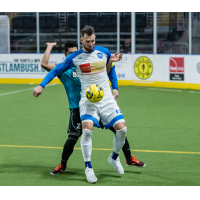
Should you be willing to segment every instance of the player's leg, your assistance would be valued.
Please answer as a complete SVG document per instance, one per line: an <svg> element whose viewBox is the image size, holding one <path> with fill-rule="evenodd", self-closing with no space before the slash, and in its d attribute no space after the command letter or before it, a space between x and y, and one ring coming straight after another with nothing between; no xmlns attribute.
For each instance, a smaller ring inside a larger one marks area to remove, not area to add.
<svg viewBox="0 0 200 200"><path fill-rule="evenodd" d="M85 172L88 182L93 183L97 182L97 178L94 173L91 162L92 144L91 135L92 137L93 128L93 124L96 123L97 123L98 126L99 117L96 110L95 106L91 106L86 104L82 104L81 106L80 104L80 112L82 124L82 133L81 140L80 140L82 152L85 164Z"/></svg>
<svg viewBox="0 0 200 200"><path fill-rule="evenodd" d="M115 170L116 170L118 174L124 174L124 169L120 161L119 154L121 150L125 143L125 139L126 131L127 130L126 127L118 130L116 130L116 134L114 135L113 144L113 152L109 155L108 160L109 163L113 165Z"/></svg>
<svg viewBox="0 0 200 200"><path fill-rule="evenodd" d="M125 139L125 143L122 149L123 152L126 159L126 161L130 161L130 160L132 156L130 149L130 147L129 143L127 139L127 136ZM116 133L116 132L113 126L108 129L113 132L115 135ZM104 127L101 121L100 119L99 124L100 125L103 130L104 128Z"/></svg>
<svg viewBox="0 0 200 200"><path fill-rule="evenodd" d="M122 150L126 159L126 161L130 161L130 160L132 156L129 143L127 139L127 138L126 136L124 145L122 149ZM111 127L109 128L115 135L116 133L116 132L114 128L115 127Z"/></svg>
<svg viewBox="0 0 200 200"><path fill-rule="evenodd" d="M85 168L88 167L88 168L92 168L91 161L92 144L91 135L92 137L93 127L93 121L91 120L83 120L82 123L82 135L80 143L81 143L81 147L84 160L85 164Z"/></svg>
<svg viewBox="0 0 200 200"><path fill-rule="evenodd" d="M144 162L140 161L131 154L129 142L128 141L126 136L124 146L123 145L122 150L126 158L126 165L129 166L145 167L147 165ZM116 132L114 128L115 127L110 127L109 129L116 134ZM115 146L117 145L117 141L114 145ZM115 137L113 142L113 144L115 140L116 142Z"/></svg>
<svg viewBox="0 0 200 200"><path fill-rule="evenodd" d="M127 130L126 125L125 127L125 122L120 122L114 125L114 129L116 130L116 135L118 140L115 144L115 147L116 149L121 147L120 144L121 146L120 142L123 136L124 129ZM141 161L137 160L138 159L133 156L135 155L132 155L129 161L127 159L126 162L127 166L131 166L144 167L147 165ZM116 156L115 155L115 151L116 153L115 149L113 149L113 153L112 157ZM122 132L122 136L121 134Z"/></svg>
<svg viewBox="0 0 200 200"><path fill-rule="evenodd" d="M113 151L110 155L108 159L108 162L113 165L115 170L120 174L124 174L124 170L119 158L119 154L123 146L124 146L126 134L127 129L125 125L125 121L123 116L114 98L111 98L107 100L102 104L100 111L102 123L103 123L106 129L112 127L115 129L116 133L113 140Z"/></svg>
<svg viewBox="0 0 200 200"><path fill-rule="evenodd" d="M79 108L75 109L71 109L70 112L70 116L68 128L68 138L64 145L62 155L61 162L59 166L54 169L51 173L52 175L59 174L65 171L66 171L67 166L67 162L72 153L73 153L74 147L82 133L81 121L80 119Z"/></svg>
<svg viewBox="0 0 200 200"><path fill-rule="evenodd" d="M68 160L72 153L73 153L74 147L78 140L79 136L72 135L68 135L68 138L64 145L62 154L61 163L64 166L62 167L66 167L67 163Z"/></svg>
<svg viewBox="0 0 200 200"><path fill-rule="evenodd" d="M127 130L124 119L120 119L115 122L113 126L116 132L116 133L113 140L113 152L111 156L110 154L110 161L112 156L112 158L113 162L119 160L119 154L125 143L126 134ZM123 168L122 165L121 168Z"/></svg>
<svg viewBox="0 0 200 200"><path fill-rule="evenodd" d="M91 164L91 160L92 146L92 142L91 138L93 130L93 121L89 120L83 120L82 123L82 129L83 127L82 133L81 140L80 140L82 152L85 164L85 172L87 180L90 183L95 183L97 181L97 177L95 176L94 171Z"/></svg>

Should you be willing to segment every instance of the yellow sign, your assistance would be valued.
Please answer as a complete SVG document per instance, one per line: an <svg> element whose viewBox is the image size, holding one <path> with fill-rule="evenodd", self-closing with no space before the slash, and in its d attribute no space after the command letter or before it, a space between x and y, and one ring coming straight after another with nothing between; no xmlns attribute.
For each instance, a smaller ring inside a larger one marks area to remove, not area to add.
<svg viewBox="0 0 200 200"><path fill-rule="evenodd" d="M141 57L140 57L135 61L134 68L135 73L138 78L143 79L148 79L151 75L153 71L153 65L151 61L148 57L143 56Z"/></svg>

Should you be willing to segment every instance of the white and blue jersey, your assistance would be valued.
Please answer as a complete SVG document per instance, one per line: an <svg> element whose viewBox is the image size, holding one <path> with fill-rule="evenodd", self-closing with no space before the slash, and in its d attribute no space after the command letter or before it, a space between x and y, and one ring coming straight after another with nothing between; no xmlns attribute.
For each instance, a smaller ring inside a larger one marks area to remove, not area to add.
<svg viewBox="0 0 200 200"><path fill-rule="evenodd" d="M108 62L110 58L111 54L109 50L103 47L95 46L93 52L85 52L81 49L69 55L61 62L57 64L55 68L50 71L43 80L41 84L39 85L44 88L51 80L57 76L59 76L65 71L74 67L75 67L78 76L81 82L81 87L83 94L84 92L89 85L93 84L98 84L101 82L105 82L103 81L108 80L106 70L106 65ZM100 84L103 88L104 88L102 84Z"/></svg>
<svg viewBox="0 0 200 200"><path fill-rule="evenodd" d="M54 77L59 76L65 71L70 69L75 68L81 83L81 101L79 102L80 110L81 120L90 119L94 122L96 126L99 126L98 122L101 117L103 123L106 128L108 128L114 124L119 120L124 119L122 113L118 111L120 110L116 103L113 97L111 92L106 69L106 65L109 61L111 54L108 49L103 47L96 46L92 52L84 52L82 49L67 56L65 60L61 62L53 69L47 74L40 85L44 88ZM85 93L86 88L93 84L97 84L101 86L104 90L104 97L100 102L94 103L87 100Z"/></svg>
<svg viewBox="0 0 200 200"><path fill-rule="evenodd" d="M64 72L58 77L64 86L68 99L69 105L69 109L72 109L79 108L79 102L81 98L81 94L80 96L81 90L81 83L74 68L73 68ZM113 65L108 75L110 81L113 89L117 89L118 91L118 83L116 74L115 69L115 65Z"/></svg>

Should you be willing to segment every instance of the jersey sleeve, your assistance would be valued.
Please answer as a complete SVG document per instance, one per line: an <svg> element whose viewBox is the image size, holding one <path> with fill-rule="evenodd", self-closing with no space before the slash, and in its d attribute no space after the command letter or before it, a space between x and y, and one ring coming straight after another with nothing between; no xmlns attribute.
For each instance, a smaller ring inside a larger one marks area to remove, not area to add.
<svg viewBox="0 0 200 200"><path fill-rule="evenodd" d="M111 56L111 52L109 51L110 50L104 47L99 46L95 46L95 49L100 51L104 53L107 57L107 59L106 63L107 65L109 61Z"/></svg>
<svg viewBox="0 0 200 200"><path fill-rule="evenodd" d="M107 53L106 51L107 57L107 63L106 63L107 65L109 61L111 56L111 52L107 49Z"/></svg>
<svg viewBox="0 0 200 200"><path fill-rule="evenodd" d="M74 67L73 60L72 62L72 57L70 55L66 57L65 60L64 60L56 65L57 66L48 73L40 84L40 86L44 87L43 88L57 76L59 76L65 71L73 67Z"/></svg>
<svg viewBox="0 0 200 200"><path fill-rule="evenodd" d="M113 89L117 89L118 91L118 82L116 73L115 69L115 65L112 64L111 70L110 71L108 75L110 81Z"/></svg>

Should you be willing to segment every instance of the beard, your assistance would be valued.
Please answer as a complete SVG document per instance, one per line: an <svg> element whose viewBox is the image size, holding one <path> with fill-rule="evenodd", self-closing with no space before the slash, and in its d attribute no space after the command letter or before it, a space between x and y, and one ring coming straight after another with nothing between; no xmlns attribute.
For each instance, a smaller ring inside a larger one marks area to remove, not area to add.
<svg viewBox="0 0 200 200"><path fill-rule="evenodd" d="M87 48L84 44L82 44L85 50L89 52L92 52L94 50L94 46L92 49Z"/></svg>

